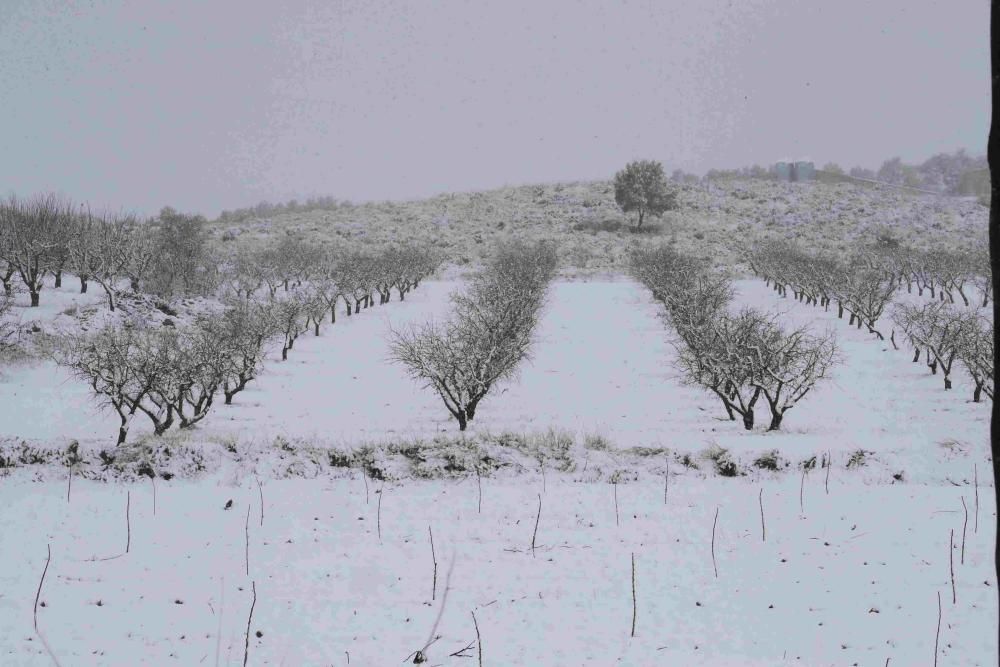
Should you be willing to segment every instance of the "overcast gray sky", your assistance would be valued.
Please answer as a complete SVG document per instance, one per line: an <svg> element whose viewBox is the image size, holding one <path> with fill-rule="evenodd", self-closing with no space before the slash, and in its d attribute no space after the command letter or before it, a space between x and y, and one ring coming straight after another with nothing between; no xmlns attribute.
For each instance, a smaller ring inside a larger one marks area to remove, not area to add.
<svg viewBox="0 0 1000 667"><path fill-rule="evenodd" d="M320 194L355 200L396 199L533 182L606 178L631 158L650 157L693 172L799 157L873 167L895 154L910 162L961 147L984 153L990 115L987 0L815 0L473 1L408 2L328 0L267 2L0 0L0 194L57 191L90 204L151 213L165 205L215 216L220 209Z"/></svg>

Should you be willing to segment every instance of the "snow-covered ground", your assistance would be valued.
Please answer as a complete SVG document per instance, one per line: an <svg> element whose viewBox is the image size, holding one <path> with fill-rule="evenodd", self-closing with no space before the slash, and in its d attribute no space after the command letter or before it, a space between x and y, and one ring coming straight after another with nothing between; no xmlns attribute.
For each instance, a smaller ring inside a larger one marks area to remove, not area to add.
<svg viewBox="0 0 1000 667"><path fill-rule="evenodd" d="M825 493L823 472L775 477L728 479L673 476L665 504L662 479L623 484L575 483L561 476L483 479L481 515L476 480L369 484L368 501L362 476L329 480L263 480L263 527L260 518L260 495L253 479L158 482L155 516L151 483L122 486L76 481L67 504L64 483L35 483L20 475L0 482L0 563L0 664L50 665L32 628L32 603L50 544L53 553L38 609L39 627L63 665L241 665L253 582L257 597L250 629L249 665L391 665L424 646L440 606L445 606L428 665L477 664L451 655L477 638L470 612L476 612L485 665L884 665L932 664L939 592L943 600L939 665L996 665L996 583L991 566L993 507L989 488L981 488L977 533L973 488L909 484L867 485L860 476L836 468ZM632 638L631 561L636 554L636 637ZM428 528L432 528L438 568L436 598L432 603L433 569ZM948 539L954 529L955 599L952 603ZM970 510L962 562L963 496ZM540 494L542 504L534 556L530 549ZM712 525L718 507L715 550L717 578L712 560ZM766 536L763 541L758 503L762 489ZM126 489L130 493L131 547L126 522ZM446 602L444 594L453 557L454 569Z"/></svg>
<svg viewBox="0 0 1000 667"><path fill-rule="evenodd" d="M483 401L469 432L543 432L549 429L605 437L617 448L638 445L700 450L713 443L728 447L795 447L807 450L910 449L916 452L945 440L984 443L988 427L989 402L971 403L972 386L959 369L955 375L955 388L947 393L922 363L911 364L912 351L898 350L826 312L778 297L759 281L738 281L738 303L782 312L786 323L833 328L838 334L844 362L827 381L787 414L781 434L745 433L738 424L727 422L719 400L699 388L683 386L672 362L674 352L659 314L661 309L641 286L627 280L592 282L557 282L552 288L531 363L525 364L516 380L498 388ZM198 438L270 442L276 437L338 446L431 437L439 433L457 433L457 426L434 392L410 380L402 367L388 362L388 329L447 314L449 294L459 283L428 281L403 301L371 309L324 328L318 338L305 333L283 364L274 353L265 373L229 406L218 405L193 435ZM8 370L0 379L0 435L44 441L76 440L98 446L112 446L119 425L115 413L100 411L85 385L48 362ZM137 417L132 437L150 429ZM766 406L758 406L761 428L766 427Z"/></svg>
<svg viewBox="0 0 1000 667"><path fill-rule="evenodd" d="M110 485L75 479L68 504L65 480L39 482L29 467L0 478L0 665L49 665L32 627L32 605L49 543L53 552L39 607L39 626L63 665L217 664L242 664L251 582L257 586L248 665L395 665L424 644L442 602L452 553L456 562L437 641L429 649L429 664L476 664L475 659L448 656L476 639L471 610L479 622L484 664L885 665L931 664L934 654L938 591L942 597L940 665L996 665L996 581L990 563L996 519L988 462L989 403L971 404L971 384L958 372L951 392L912 356L820 310L778 297L760 281L738 281L738 303L782 311L785 322L835 328L845 363L786 417L780 433L767 433L764 409L752 434L726 419L716 397L680 383L658 307L643 288L628 280L555 283L538 333L533 362L481 406L470 434L565 432L604 436L612 448L660 446L696 454L718 444L747 466L758 452L776 449L792 463L833 451L828 495L825 469L760 472L728 480L673 464L666 504L663 477L645 469L636 482L609 484L580 472L484 476L480 515L476 478L387 481L378 513L380 481L365 481L358 470L338 469L314 479L271 479L261 464L265 516L261 525L259 491L246 463L192 480L158 480L155 517L151 481ZM220 406L186 438L189 445L221 451L221 443L254 443L266 453L278 435L287 441L340 448L458 433L438 399L387 361L386 330L447 313L447 295L458 283L430 281L400 302L367 311L299 339L287 362L269 361L266 373L230 406ZM23 438L62 447L73 437L92 448L112 446L118 418L97 410L85 387L48 363L8 367L0 380L0 438ZM433 527L438 564L437 600L431 603L432 567L427 527ZM636 638L631 638L631 560L636 561ZM957 604L952 603L948 543L952 529ZM857 449L873 452L869 466L846 466ZM529 553L540 493L542 504L535 555ZM127 490L130 495L130 550L125 519ZM711 539L716 508L718 520L713 569ZM761 540L761 490L768 538ZM977 515L973 465L979 474Z"/></svg>

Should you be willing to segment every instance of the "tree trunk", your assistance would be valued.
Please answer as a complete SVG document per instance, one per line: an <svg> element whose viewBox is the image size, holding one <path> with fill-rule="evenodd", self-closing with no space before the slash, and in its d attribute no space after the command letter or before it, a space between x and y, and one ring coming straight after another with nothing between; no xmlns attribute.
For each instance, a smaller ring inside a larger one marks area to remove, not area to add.
<svg viewBox="0 0 1000 667"><path fill-rule="evenodd" d="M130 290L138 292L139 290L139 280L136 278L130 278Z"/></svg>
<svg viewBox="0 0 1000 667"><path fill-rule="evenodd" d="M334 305L331 309L331 324L335 324L336 322L336 309Z"/></svg>
<svg viewBox="0 0 1000 667"><path fill-rule="evenodd" d="M459 411L454 415L458 421L460 431L465 431L468 424L466 415L464 411Z"/></svg>
<svg viewBox="0 0 1000 667"><path fill-rule="evenodd" d="M319 319L316 319L314 323L314 335L319 337L320 333L320 326Z"/></svg>
<svg viewBox="0 0 1000 667"><path fill-rule="evenodd" d="M838 301L838 319L842 319L844 312L844 307L842 303Z"/></svg>
<svg viewBox="0 0 1000 667"><path fill-rule="evenodd" d="M933 375L937 375L937 360L935 360L927 364L929 368L930 368Z"/></svg>
<svg viewBox="0 0 1000 667"><path fill-rule="evenodd" d="M977 403L981 402L981 397L983 386L982 382L977 383L975 388L974 393L973 401Z"/></svg>
<svg viewBox="0 0 1000 667"><path fill-rule="evenodd" d="M950 390L952 387L952 382L949 376L945 374L944 379L944 386L945 390Z"/></svg>
<svg viewBox="0 0 1000 667"><path fill-rule="evenodd" d="M54 288L61 288L62 284L62 271L60 270L55 272L55 277Z"/></svg>
<svg viewBox="0 0 1000 667"><path fill-rule="evenodd" d="M123 417L122 421L122 425L120 426L116 445L122 445L125 443L128 431L127 421Z"/></svg>
<svg viewBox="0 0 1000 667"><path fill-rule="evenodd" d="M80 275L80 293L83 294L87 293L88 287L88 277L85 275Z"/></svg>
<svg viewBox="0 0 1000 667"><path fill-rule="evenodd" d="M30 302L31 307L39 307L39 291L32 289L30 292L31 304Z"/></svg>
<svg viewBox="0 0 1000 667"><path fill-rule="evenodd" d="M772 416L768 431L773 431L780 430L780 426L783 418L783 413L779 411L772 407Z"/></svg>
<svg viewBox="0 0 1000 667"><path fill-rule="evenodd" d="M346 310L346 314L347 316L351 316L352 315L352 311L351 304L349 301L345 301Z"/></svg>
<svg viewBox="0 0 1000 667"><path fill-rule="evenodd" d="M288 348L287 344L283 346L282 351L282 361L287 361L287 353L289 348Z"/></svg>
<svg viewBox="0 0 1000 667"><path fill-rule="evenodd" d="M912 361L913 363L917 363L919 361L920 353L920 349L916 347L914 357Z"/></svg>
<svg viewBox="0 0 1000 667"><path fill-rule="evenodd" d="M853 313L850 314L849 326L853 325L855 320L855 314Z"/></svg>
<svg viewBox="0 0 1000 667"><path fill-rule="evenodd" d="M742 418L744 427L746 431L752 431L754 426L755 416L752 407L742 414Z"/></svg>

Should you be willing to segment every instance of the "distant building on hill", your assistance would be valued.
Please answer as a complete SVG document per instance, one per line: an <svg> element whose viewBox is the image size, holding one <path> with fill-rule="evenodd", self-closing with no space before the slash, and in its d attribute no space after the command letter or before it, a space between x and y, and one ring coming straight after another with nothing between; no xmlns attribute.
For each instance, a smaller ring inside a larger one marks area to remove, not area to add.
<svg viewBox="0 0 1000 667"><path fill-rule="evenodd" d="M777 180L785 182L799 182L815 180L816 174L814 163L810 161L799 160L797 161L780 161L776 163L773 169Z"/></svg>

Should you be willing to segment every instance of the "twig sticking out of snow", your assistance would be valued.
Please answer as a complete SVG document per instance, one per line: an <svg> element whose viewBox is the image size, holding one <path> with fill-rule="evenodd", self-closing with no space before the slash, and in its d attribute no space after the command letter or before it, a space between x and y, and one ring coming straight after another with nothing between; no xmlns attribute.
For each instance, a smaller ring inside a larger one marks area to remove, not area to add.
<svg viewBox="0 0 1000 667"><path fill-rule="evenodd" d="M432 596L432 601L436 600L437 564L431 527L432 526L428 526L433 565L433 573Z"/></svg>
<svg viewBox="0 0 1000 667"><path fill-rule="evenodd" d="M362 466L362 471L365 488L366 494L366 505L370 504L369 503L369 489L367 477L367 468L364 466Z"/></svg>
<svg viewBox="0 0 1000 667"><path fill-rule="evenodd" d="M800 503L800 513L804 515L804 483L807 471L804 465L803 467L800 485L800 497L799 495Z"/></svg>
<svg viewBox="0 0 1000 667"><path fill-rule="evenodd" d="M536 516L536 521L534 527L531 543L531 553L534 558L535 552L535 546L537 533L540 517L541 508L542 508L541 494L538 494L538 510Z"/></svg>
<svg viewBox="0 0 1000 667"><path fill-rule="evenodd" d="M53 662L58 667L62 667L38 627L37 612L42 586L51 560L51 547L47 544L47 559L39 583L34 604L33 615L34 628L36 633Z"/></svg>
<svg viewBox="0 0 1000 667"><path fill-rule="evenodd" d="M248 502L245 526L245 558L246 576L249 576L249 520L251 508Z"/></svg>
<svg viewBox="0 0 1000 667"><path fill-rule="evenodd" d="M938 606L938 614L937 627L935 639L934 667L937 667L938 663L938 659L939 639L942 615L941 604L941 596L940 591L937 592Z"/></svg>
<svg viewBox="0 0 1000 667"><path fill-rule="evenodd" d="M477 512L481 515L482 495L481 475L478 464L476 470L477 479L478 495L478 505Z"/></svg>
<svg viewBox="0 0 1000 667"><path fill-rule="evenodd" d="M830 470L832 467L832 453L828 450L827 455L825 481L825 489L826 495L829 495L829 482Z"/></svg>
<svg viewBox="0 0 1000 667"><path fill-rule="evenodd" d="M636 622L637 612L636 589L635 560L634 551L631 555L632 573L632 586L633 610L631 632L631 637L635 638Z"/></svg>
<svg viewBox="0 0 1000 667"><path fill-rule="evenodd" d="M967 527L968 521L968 511L964 496L962 496L961 499L963 507L964 513L964 517L962 537L961 554L961 559L960 563L964 565L964 561L966 538Z"/></svg>
<svg viewBox="0 0 1000 667"><path fill-rule="evenodd" d="M419 650L411 654L414 658L414 664L419 664L426 661L426 650L441 637L435 634L446 606L448 594L450 590L450 582L456 558L453 552L446 578L446 586L442 598L442 603L424 646Z"/></svg>
<svg viewBox="0 0 1000 667"><path fill-rule="evenodd" d="M664 504L667 505L667 500L669 481L669 458L667 458L666 465L666 469L664 475Z"/></svg>
<svg viewBox="0 0 1000 667"><path fill-rule="evenodd" d="M974 463L974 491L975 495L974 500L975 509L974 518L974 533L978 533L979 498L978 489L978 474L977 467Z"/></svg>
<svg viewBox="0 0 1000 667"><path fill-rule="evenodd" d="M759 492L759 502L761 518L762 542L766 542L766 532L764 512L762 500L763 488L761 488Z"/></svg>
<svg viewBox="0 0 1000 667"><path fill-rule="evenodd" d="M260 526L263 527L264 513L264 501L262 491L262 486L259 479L255 474L255 479L258 489L259 493L260 507Z"/></svg>
<svg viewBox="0 0 1000 667"><path fill-rule="evenodd" d="M128 554L130 550L131 533L130 526L130 491L127 491L126 515L127 531L127 541L125 553Z"/></svg>
<svg viewBox="0 0 1000 667"><path fill-rule="evenodd" d="M377 532L380 545L381 543L381 523L380 519L381 511L381 504L382 498L384 491L384 483L378 492L377 511Z"/></svg>
<svg viewBox="0 0 1000 667"><path fill-rule="evenodd" d="M482 644L479 630L477 620L475 616L474 611L471 612L477 637L477 641L478 661L479 667L482 667Z"/></svg>
<svg viewBox="0 0 1000 667"><path fill-rule="evenodd" d="M715 550L715 541L716 529L717 521L719 513L719 508L717 507L713 523L711 545L711 551L714 573L715 571L715 577L718 578L718 573L716 561Z"/></svg>
<svg viewBox="0 0 1000 667"><path fill-rule="evenodd" d="M249 613L245 638L245 650L243 663L243 667L246 667L248 659L250 631L253 613L256 601L256 595L255 580L252 583L252 602Z"/></svg>
<svg viewBox="0 0 1000 667"><path fill-rule="evenodd" d="M954 571L953 561L954 541L954 530L950 529L949 552L949 559L951 579L951 583L953 595L953 606L957 601Z"/></svg>

